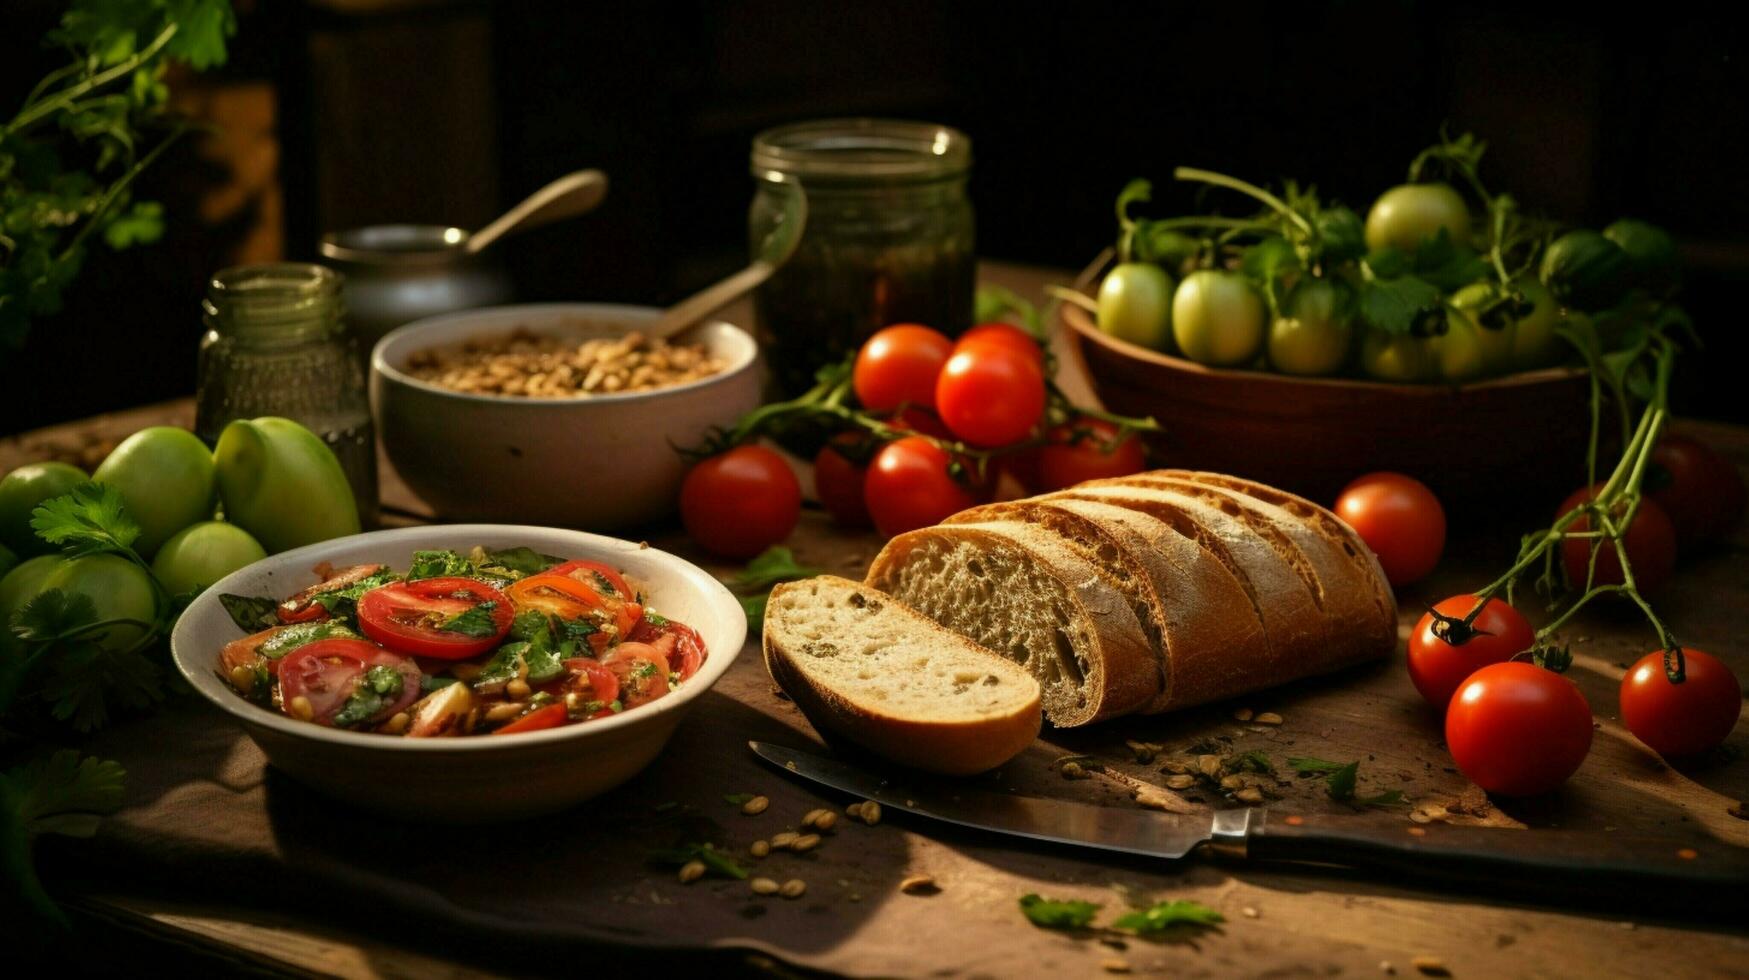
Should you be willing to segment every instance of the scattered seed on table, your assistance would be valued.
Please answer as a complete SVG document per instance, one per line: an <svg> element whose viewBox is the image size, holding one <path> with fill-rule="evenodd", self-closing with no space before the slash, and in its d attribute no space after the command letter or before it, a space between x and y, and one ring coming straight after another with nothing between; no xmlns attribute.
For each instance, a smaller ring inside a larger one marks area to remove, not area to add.
<svg viewBox="0 0 1749 980"><path fill-rule="evenodd" d="M857 802L851 804L846 807L846 814L854 818L860 819L864 803L862 802Z"/></svg>
<svg viewBox="0 0 1749 980"><path fill-rule="evenodd" d="M1264 712L1256 715L1254 719L1257 724L1276 726L1283 724L1284 720L1280 714L1272 712Z"/></svg>
<svg viewBox="0 0 1749 980"><path fill-rule="evenodd" d="M749 815L757 815L764 812L769 806L770 802L766 796L761 795L757 795L747 801L742 807L742 813Z"/></svg>
<svg viewBox="0 0 1749 980"><path fill-rule="evenodd" d="M913 875L902 880L899 886L902 893L916 895L925 895L937 893L941 890L931 875Z"/></svg>
<svg viewBox="0 0 1749 980"><path fill-rule="evenodd" d="M831 830L836 825L838 818L836 813L826 809L814 822L814 827L821 832L826 832Z"/></svg>
<svg viewBox="0 0 1749 980"><path fill-rule="evenodd" d="M1254 716L1253 710L1249 708L1239 708L1233 712L1233 717L1236 721L1243 722L1247 722L1252 720Z"/></svg>
<svg viewBox="0 0 1749 980"><path fill-rule="evenodd" d="M678 880L683 884L689 884L703 877L706 871L706 867L702 861L693 860L682 865L678 873Z"/></svg>
<svg viewBox="0 0 1749 980"><path fill-rule="evenodd" d="M790 845L790 850L798 853L810 850L818 846L822 839L820 835L815 833L810 833L797 837Z"/></svg>
<svg viewBox="0 0 1749 980"><path fill-rule="evenodd" d="M785 831L774 835L770 840L770 849L784 849L789 847L801 836L793 831Z"/></svg>
<svg viewBox="0 0 1749 980"><path fill-rule="evenodd" d="M1171 776L1165 781L1165 785L1171 789L1185 789L1193 787L1197 782L1196 777L1188 774L1180 774Z"/></svg>
<svg viewBox="0 0 1749 980"><path fill-rule="evenodd" d="M1452 974L1442 961L1435 956L1414 956L1411 962L1415 969L1424 975L1431 976L1448 977Z"/></svg>
<svg viewBox="0 0 1749 980"><path fill-rule="evenodd" d="M754 841L749 848L750 854L756 858L764 858L770 853L771 849L770 843L763 839Z"/></svg>
<svg viewBox="0 0 1749 980"><path fill-rule="evenodd" d="M878 802L868 800L861 809L860 817L864 823L871 826L876 824L881 820L882 810Z"/></svg>
<svg viewBox="0 0 1749 980"><path fill-rule="evenodd" d="M774 879L763 877L754 877L749 882L749 886L752 892L759 895L768 895L776 893L779 889L778 883Z"/></svg>
<svg viewBox="0 0 1749 980"><path fill-rule="evenodd" d="M1250 804L1258 804L1263 802L1263 796L1260 790L1254 786L1238 790L1234 795L1237 800Z"/></svg>
<svg viewBox="0 0 1749 980"><path fill-rule="evenodd" d="M784 898L793 899L801 897L806 890L806 883L800 879L790 879L781 886L780 893Z"/></svg>
<svg viewBox="0 0 1749 980"><path fill-rule="evenodd" d="M1072 780L1075 779L1085 778L1087 774L1082 766L1076 762L1071 761L1063 764L1060 771L1063 778Z"/></svg>
<svg viewBox="0 0 1749 980"><path fill-rule="evenodd" d="M1259 911L1253 907L1246 906L1241 909L1242 915L1247 918L1255 919L1259 917Z"/></svg>
<svg viewBox="0 0 1749 980"><path fill-rule="evenodd" d="M1206 754L1198 756L1197 761L1199 770L1204 774L1211 777L1219 776L1221 771L1221 760L1217 756Z"/></svg>
<svg viewBox="0 0 1749 980"><path fill-rule="evenodd" d="M1396 972L1395 966L1388 960L1384 960L1379 963L1379 968L1382 973L1393 976Z"/></svg>
<svg viewBox="0 0 1749 980"><path fill-rule="evenodd" d="M1106 972L1124 974L1131 972L1131 966L1127 961L1119 958L1109 958L1102 960L1101 965Z"/></svg>
<svg viewBox="0 0 1749 980"><path fill-rule="evenodd" d="M1225 789L1240 789L1243 785L1243 780L1238 774L1230 774L1221 778L1220 785Z"/></svg>

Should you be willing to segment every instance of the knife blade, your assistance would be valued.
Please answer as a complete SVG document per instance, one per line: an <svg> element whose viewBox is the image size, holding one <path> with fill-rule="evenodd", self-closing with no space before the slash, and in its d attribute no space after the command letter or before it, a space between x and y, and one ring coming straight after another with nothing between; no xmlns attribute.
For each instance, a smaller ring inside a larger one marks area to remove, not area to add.
<svg viewBox="0 0 1749 980"><path fill-rule="evenodd" d="M1335 866L1470 886L1581 898L1606 904L1614 897L1638 906L1682 907L1710 914L1734 908L1749 885L1749 850L1721 842L1685 843L1663 838L1571 831L1523 830L1406 822L1401 829L1334 815L1238 808L1184 815L995 792L961 783L913 775L880 775L841 760L761 741L748 743L757 756L786 772L851 795L880 802L886 810L1008 836L1175 861L1202 854L1226 860Z"/></svg>

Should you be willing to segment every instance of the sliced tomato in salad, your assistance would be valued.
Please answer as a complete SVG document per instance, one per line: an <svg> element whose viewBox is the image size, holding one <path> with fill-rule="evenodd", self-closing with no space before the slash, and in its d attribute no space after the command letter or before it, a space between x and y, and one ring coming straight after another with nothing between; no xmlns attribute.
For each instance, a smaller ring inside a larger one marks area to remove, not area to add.
<svg viewBox="0 0 1749 980"><path fill-rule="evenodd" d="M619 684L619 700L625 709L629 709L651 702L669 693L669 666L667 657L653 645L628 640L618 645L601 658L600 663L614 674Z"/></svg>
<svg viewBox="0 0 1749 980"><path fill-rule="evenodd" d="M554 570L519 580L508 587L507 593L519 609L536 609L564 620L588 619L604 626L612 626L616 638L625 638L642 615L642 607L617 589L625 587L622 578L617 586L604 587L591 573L582 578Z"/></svg>
<svg viewBox="0 0 1749 980"><path fill-rule="evenodd" d="M551 704L536 709L521 716L491 733L499 735L533 731L556 727L565 723L568 719L566 707L562 704Z"/></svg>
<svg viewBox="0 0 1749 980"><path fill-rule="evenodd" d="M283 711L290 716L332 727L355 727L382 722L413 703L420 695L421 672L413 661L362 639L334 638L312 642L287 655L278 667Z"/></svg>
<svg viewBox="0 0 1749 980"><path fill-rule="evenodd" d="M648 644L667 658L670 671L678 674L682 680L690 678L704 662L706 651L703 639L690 626L647 613L633 629L627 638L631 641Z"/></svg>
<svg viewBox="0 0 1749 980"><path fill-rule="evenodd" d="M617 570L605 563L583 560L571 560L549 569L545 574L565 575L585 582L600 591L609 592L628 602L636 601L636 593Z"/></svg>
<svg viewBox="0 0 1749 980"><path fill-rule="evenodd" d="M253 671L266 670L277 674L280 661L289 654L307 644L330 638L357 638L355 634L341 622L313 621L276 626L230 642L224 648L221 654L221 664L228 675L239 666Z"/></svg>
<svg viewBox="0 0 1749 980"><path fill-rule="evenodd" d="M516 612L506 595L479 580L457 577L442 577L380 586L365 593L358 602L358 621L365 635L389 647L408 654L445 660L466 659L494 648L506 636Z"/></svg>
<svg viewBox="0 0 1749 980"><path fill-rule="evenodd" d="M587 714L585 718L592 719L608 716L614 713L610 706L620 695L619 679L615 673L594 659L579 657L565 660L564 665L569 673L562 685L566 693L576 695L583 703L596 702L602 707Z"/></svg>
<svg viewBox="0 0 1749 980"><path fill-rule="evenodd" d="M282 623L306 622L328 618L329 614L326 608L316 600L319 596L347 588L384 570L387 566L380 564L359 564L336 570L325 566L317 566L317 573L324 576L323 581L292 596L279 604L277 614Z"/></svg>

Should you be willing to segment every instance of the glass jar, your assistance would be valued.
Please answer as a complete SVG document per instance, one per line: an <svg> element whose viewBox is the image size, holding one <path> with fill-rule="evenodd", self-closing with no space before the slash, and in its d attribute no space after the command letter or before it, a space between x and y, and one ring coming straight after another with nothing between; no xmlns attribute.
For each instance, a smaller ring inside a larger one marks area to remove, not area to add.
<svg viewBox="0 0 1749 980"><path fill-rule="evenodd" d="M974 214L965 190L971 163L970 139L954 128L917 122L867 119L841 119L802 123L764 131L753 142L750 167L757 186L748 217L753 253L782 220L789 185L799 185L806 195L807 219L794 256L754 293L755 316L778 387L790 397L812 386L816 368L842 360L876 330L898 322L922 323L954 336L971 326L975 287Z"/></svg>
<svg viewBox="0 0 1749 980"><path fill-rule="evenodd" d="M378 496L375 439L364 376L343 316L342 275L315 264L276 263L226 268L212 277L203 306L206 333L200 344L196 396L196 434L212 446L230 421L267 416L289 417L310 429L333 450L349 480L365 529L377 525Z"/></svg>

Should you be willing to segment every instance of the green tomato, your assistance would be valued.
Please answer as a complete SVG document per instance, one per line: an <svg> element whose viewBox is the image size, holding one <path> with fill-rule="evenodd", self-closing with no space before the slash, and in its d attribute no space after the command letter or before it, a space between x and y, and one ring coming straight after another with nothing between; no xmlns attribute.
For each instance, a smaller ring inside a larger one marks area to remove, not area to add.
<svg viewBox="0 0 1749 980"><path fill-rule="evenodd" d="M1297 283L1285 301L1283 314L1272 321L1268 341L1268 358L1276 369L1288 374L1311 376L1332 374L1340 369L1347 360L1352 347L1353 331L1347 288L1330 280L1309 278Z"/></svg>
<svg viewBox="0 0 1749 980"><path fill-rule="evenodd" d="M47 578L66 564L68 560L57 554L50 554L30 558L11 569L0 581L0 631L4 631L6 636L10 635L8 627L15 612L33 597L40 593Z"/></svg>
<svg viewBox="0 0 1749 980"><path fill-rule="evenodd" d="M1388 190L1375 201L1366 219L1365 242L1369 249L1393 248L1410 253L1435 236L1443 228L1454 243L1466 243L1470 234L1470 213L1462 197L1449 185L1441 183L1399 185Z"/></svg>
<svg viewBox="0 0 1749 980"><path fill-rule="evenodd" d="M1518 331L1517 304L1515 297L1492 282L1470 283L1452 295L1447 316L1447 336L1457 333L1473 333L1480 353L1482 374L1502 374L1516 367L1513 353Z"/></svg>
<svg viewBox="0 0 1749 980"><path fill-rule="evenodd" d="M19 562L19 557L9 548L0 543L0 577L11 571Z"/></svg>
<svg viewBox="0 0 1749 980"><path fill-rule="evenodd" d="M1620 219L1606 227L1601 234L1618 245L1628 258L1628 271L1635 284L1654 290L1663 290L1675 285L1679 275L1679 261L1675 243L1671 236L1662 229L1647 222L1631 219Z"/></svg>
<svg viewBox="0 0 1749 980"><path fill-rule="evenodd" d="M1109 272L1101 283L1097 305L1097 322L1101 331L1122 340L1156 350L1169 350L1171 342L1171 315L1172 280L1165 270L1151 263L1134 262L1118 265Z"/></svg>
<svg viewBox="0 0 1749 980"><path fill-rule="evenodd" d="M1540 278L1562 305L1585 311L1608 309L1625 291L1633 277L1628 254L1614 241L1595 231L1580 229L1561 235L1545 249L1540 267Z"/></svg>
<svg viewBox="0 0 1749 980"><path fill-rule="evenodd" d="M54 550L53 546L37 537L30 526L31 512L42 502L65 494L90 478L77 467L57 462L45 462L20 466L0 480L0 542L22 557L43 554Z"/></svg>
<svg viewBox="0 0 1749 980"><path fill-rule="evenodd" d="M1491 359L1495 356L1510 358L1510 339L1505 344L1483 337L1484 332L1467 313L1456 309L1447 309L1445 319L1444 332L1427 340L1437 378L1448 382L1459 383L1481 378L1488 373Z"/></svg>
<svg viewBox="0 0 1749 980"><path fill-rule="evenodd" d="M1521 276L1513 282L1519 294L1518 315L1512 353L1512 362L1515 369L1526 370L1549 366L1560 361L1569 350L1569 343L1556 332L1561 316L1559 307L1551 293L1540 281L1530 276Z"/></svg>
<svg viewBox="0 0 1749 980"><path fill-rule="evenodd" d="M118 445L93 473L93 479L120 491L128 515L140 525L142 531L133 548L148 560L177 531L213 516L215 492L213 456L203 442L185 429L159 425L138 431Z"/></svg>
<svg viewBox="0 0 1749 980"><path fill-rule="evenodd" d="M88 596L96 607L98 620L125 618L152 624L158 615L158 593L151 576L132 561L113 554L99 554L69 560L42 580L42 590L56 589ZM116 625L89 637L107 650L117 651L129 649L137 643L145 633L145 628L131 625Z"/></svg>
<svg viewBox="0 0 1749 980"><path fill-rule="evenodd" d="M227 575L267 556L261 545L243 529L225 522L209 521L190 526L177 533L160 548L152 564L152 572L168 593L174 595L200 591Z"/></svg>
<svg viewBox="0 0 1749 980"><path fill-rule="evenodd" d="M287 418L265 417L252 420L236 420L223 429L214 453L218 488L226 519L246 531L271 553L360 532L359 513L347 478L333 452L310 430Z"/></svg>
<svg viewBox="0 0 1749 980"><path fill-rule="evenodd" d="M1360 353L1361 368L1368 377L1384 382L1411 383L1432 380L1436 375L1437 367L1429 339L1406 333L1395 334L1378 331L1369 331L1363 336Z"/></svg>
<svg viewBox="0 0 1749 980"><path fill-rule="evenodd" d="M1261 297L1248 281L1236 273L1217 270L1198 270L1188 275L1174 293L1171 318L1173 334L1179 347L1192 361L1215 366L1235 366L1248 364L1262 352L1265 339L1265 309Z"/></svg>

